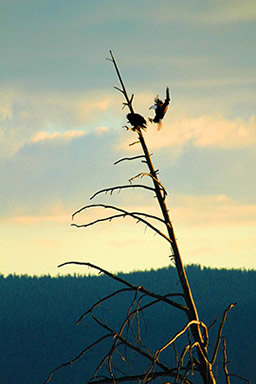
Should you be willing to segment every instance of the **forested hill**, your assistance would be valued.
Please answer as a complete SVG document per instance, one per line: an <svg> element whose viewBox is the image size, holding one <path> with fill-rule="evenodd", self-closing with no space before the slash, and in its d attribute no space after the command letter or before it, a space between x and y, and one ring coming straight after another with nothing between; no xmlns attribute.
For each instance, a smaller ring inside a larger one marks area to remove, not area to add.
<svg viewBox="0 0 256 384"><path fill-rule="evenodd" d="M48 277L10 276L6 277L0 276L0 384L42 384L52 369L79 354L89 342L97 339L98 331L89 324L76 326L76 321L96 300L117 289L121 288L120 284L104 276L95 277L71 276L55 278ZM230 303L236 302L237 306L229 312L223 333L226 338L230 373L235 373L251 379L254 384L256 380L256 366L255 362L256 350L256 271L202 269L197 266L188 266L187 271L201 320L210 325L217 316L217 321L210 331L210 339L215 336L224 311ZM186 322L185 316L173 307L169 312L159 306L158 310L151 313L145 327L145 336L147 340L162 341L173 336ZM156 271L138 272L127 275L120 275L136 285L141 285L158 293L180 292L175 268L170 268ZM51 383L58 384L74 384L85 383L92 373L92 369L102 356L99 351L88 354L88 358L82 358L79 362L56 373L52 378ZM106 317L118 319L118 315L124 310L130 301L124 294L121 300L113 300L103 305L100 310L106 313ZM209 348L213 347L214 341L211 342ZM240 382L235 378L234 383Z"/></svg>

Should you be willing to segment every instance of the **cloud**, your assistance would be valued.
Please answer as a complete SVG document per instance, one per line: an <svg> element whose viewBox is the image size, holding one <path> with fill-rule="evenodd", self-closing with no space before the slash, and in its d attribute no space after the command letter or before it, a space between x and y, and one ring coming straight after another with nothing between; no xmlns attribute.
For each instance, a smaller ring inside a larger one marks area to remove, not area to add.
<svg viewBox="0 0 256 384"><path fill-rule="evenodd" d="M3 121L8 120L12 118L12 104L13 92L9 89L7 89L3 87L1 87L0 90L0 121Z"/></svg>
<svg viewBox="0 0 256 384"><path fill-rule="evenodd" d="M200 195L184 194L175 194L167 195L167 202L170 212L171 219L176 223L192 227L196 226L211 226L215 227L224 226L252 226L256 224L256 204L252 204L238 201L225 194ZM128 211L135 211L146 212L158 216L159 214L159 208L149 200L144 199L144 201L141 201L139 206L128 204L132 201L128 201L124 208Z"/></svg>
<svg viewBox="0 0 256 384"><path fill-rule="evenodd" d="M226 226L239 226L241 227L246 225L250 226L256 224L256 204L251 204L239 202L222 193L218 195L199 196L193 195L173 195L170 199L169 206L173 207L171 210L177 222L192 226L214 226L218 227L223 225Z"/></svg>
<svg viewBox="0 0 256 384"><path fill-rule="evenodd" d="M171 147L175 149L182 149L188 144L200 148L217 148L228 149L252 147L256 146L256 121L255 116L251 116L247 121L241 119L229 120L221 117L209 116L202 116L195 118L185 118L171 121L171 119L164 121L161 131L157 131L155 126L149 125L145 135L148 145L151 150L158 150ZM127 138L120 146L127 149L128 145Z"/></svg>
<svg viewBox="0 0 256 384"><path fill-rule="evenodd" d="M55 202L50 201L37 208L36 212L28 213L24 207L20 207L14 212L8 216L4 217L4 215L0 220L0 222L5 223L6 225L10 224L25 225L38 225L50 223L64 224L69 225L71 221L71 215L68 204L63 204L60 200Z"/></svg>
<svg viewBox="0 0 256 384"><path fill-rule="evenodd" d="M16 244L3 268L3 273L13 272L10 266L15 266L16 273L57 273L56 266L62 262L71 258L74 246L76 259L83 261L87 258L92 262L112 271L157 268L168 264L170 251L168 243L148 229L142 224L136 225L135 221L129 218L96 225L84 230L70 227L70 212L64 212L60 206L53 207L44 215L22 215L4 219L3 231L2 254L8 254L14 238ZM220 195L206 196L182 195L172 195L168 204L179 247L185 263L199 263L216 267L240 267L255 268L255 236L256 204L245 204L232 200L228 195ZM86 223L108 213L98 209L96 213L94 209L81 216L81 223ZM142 211L158 215L158 209L145 205L140 207ZM124 208L137 211L138 207L128 205ZM105 258L107 248L109 257ZM123 252L120 258L120 248ZM43 257L44 265L40 262Z"/></svg>
<svg viewBox="0 0 256 384"><path fill-rule="evenodd" d="M250 204L237 201L224 194L208 195L201 196L176 194L169 197L167 202L171 218L182 254L186 263L199 263L206 265L231 268L235 266L240 267L255 267L254 254L255 244L256 204ZM158 263L165 263L169 250L168 245L158 236L154 236L154 232L149 229L145 230L145 226L141 224L136 225L134 220L127 218L123 220L115 220L110 224L100 224L95 228L90 230L84 235L91 239L98 235L102 236L102 243L109 248L109 254L113 255L120 247L124 247L124 256L126 252L133 254L131 247L135 247L134 253L146 258L144 266L150 267L150 263L155 262L155 251L159 254ZM128 204L124 207L129 211L138 211L159 215L159 210L157 206L149 202L149 206L145 201L139 207ZM90 212L91 217L87 216L89 212L81 218L81 223L93 220L107 213L99 210L97 217L95 212ZM153 221L153 225L157 225L165 234L165 228ZM133 260L133 267L138 265L139 261ZM150 245L146 251L145 242ZM120 269L125 267L121 264Z"/></svg>
<svg viewBox="0 0 256 384"><path fill-rule="evenodd" d="M67 131L63 133L55 132L50 133L48 132L40 131L42 132L39 132L31 138L31 142L34 143L43 141L47 140L62 139L67 140L71 140L74 138L80 137L85 135L85 132L83 131Z"/></svg>
<svg viewBox="0 0 256 384"><path fill-rule="evenodd" d="M97 126L95 130L98 135L102 135L108 132L109 130L109 128L105 126L99 126L98 128Z"/></svg>
<svg viewBox="0 0 256 384"><path fill-rule="evenodd" d="M188 4L186 7L180 6L176 3L176 5L163 3L163 5L160 3L156 9L154 9L154 18L152 18L154 23L166 22L175 21L173 20L186 21L187 23L206 24L222 24L251 21L256 19L256 15L255 0L236 0L231 2L227 2L220 0L213 1L204 1L199 1L195 4Z"/></svg>
<svg viewBox="0 0 256 384"><path fill-rule="evenodd" d="M111 96L105 94L94 92L87 93L83 92L31 91L15 88L16 89L4 88L0 94L0 149L1 157L10 156L14 154L28 142L34 142L56 138L70 139L76 136L81 136L83 132L92 130L96 124L100 126L107 117L110 106L114 104L112 98L114 99L115 95Z"/></svg>
<svg viewBox="0 0 256 384"><path fill-rule="evenodd" d="M69 216L65 215L53 216L42 216L38 215L40 216L18 216L10 217L4 220L6 222L4 223L9 223L23 225L32 225L46 223L64 223L68 225L70 222L70 214Z"/></svg>
<svg viewBox="0 0 256 384"><path fill-rule="evenodd" d="M218 0L215 4L215 6L206 16L205 22L210 22L216 24L222 23L224 24L228 23L241 22L256 20L256 9L254 0L247 0L245 1L241 0L237 0L229 3Z"/></svg>

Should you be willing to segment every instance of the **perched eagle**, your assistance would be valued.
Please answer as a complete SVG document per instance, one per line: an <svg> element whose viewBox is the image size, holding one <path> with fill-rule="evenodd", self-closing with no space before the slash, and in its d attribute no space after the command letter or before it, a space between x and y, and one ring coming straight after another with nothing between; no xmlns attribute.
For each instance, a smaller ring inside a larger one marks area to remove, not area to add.
<svg viewBox="0 0 256 384"><path fill-rule="evenodd" d="M133 127L134 129L139 128L147 129L147 123L143 116L140 115L136 113L130 113L126 115L126 116L129 122Z"/></svg>
<svg viewBox="0 0 256 384"><path fill-rule="evenodd" d="M161 121L164 117L167 111L170 100L169 92L169 88L167 86L166 91L166 98L164 102L161 100L160 100L158 96L154 99L154 105L153 105L148 109L154 109L155 111L155 116L152 120L152 118L148 118L151 123L153 122L158 124L158 130L160 130L161 126Z"/></svg>

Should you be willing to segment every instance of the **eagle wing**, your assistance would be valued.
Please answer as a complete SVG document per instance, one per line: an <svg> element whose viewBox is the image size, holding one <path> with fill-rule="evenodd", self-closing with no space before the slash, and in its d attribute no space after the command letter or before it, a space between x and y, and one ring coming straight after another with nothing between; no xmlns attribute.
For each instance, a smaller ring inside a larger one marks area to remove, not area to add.
<svg viewBox="0 0 256 384"><path fill-rule="evenodd" d="M170 101L169 88L168 86L166 89L166 96L165 103L168 105Z"/></svg>

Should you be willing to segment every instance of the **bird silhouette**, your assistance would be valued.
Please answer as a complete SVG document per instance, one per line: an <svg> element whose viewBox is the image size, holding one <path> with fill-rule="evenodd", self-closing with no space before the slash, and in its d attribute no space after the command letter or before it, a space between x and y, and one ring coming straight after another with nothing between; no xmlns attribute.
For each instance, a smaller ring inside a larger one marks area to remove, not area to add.
<svg viewBox="0 0 256 384"><path fill-rule="evenodd" d="M147 127L147 123L143 116L139 115L141 114L134 113L130 113L126 115L126 116L129 122L133 127L133 129L139 128L146 129Z"/></svg>
<svg viewBox="0 0 256 384"><path fill-rule="evenodd" d="M154 100L154 104L148 109L154 109L155 111L155 117L153 118L149 118L149 120L152 124L153 122L158 124L158 130L160 130L162 121L168 109L168 106L170 102L169 88L167 86L166 91L166 97L164 103L162 100L161 101L157 95Z"/></svg>

